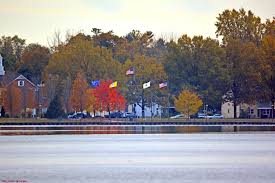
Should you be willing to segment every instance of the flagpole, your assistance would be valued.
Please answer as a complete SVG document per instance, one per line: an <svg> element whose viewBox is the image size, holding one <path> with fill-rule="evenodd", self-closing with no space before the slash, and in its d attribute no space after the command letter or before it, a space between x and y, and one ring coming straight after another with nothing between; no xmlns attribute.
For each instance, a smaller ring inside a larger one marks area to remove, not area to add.
<svg viewBox="0 0 275 183"><path fill-rule="evenodd" d="M133 83L134 89L133 90L133 94L134 100L135 98L136 100L135 94L136 96L136 83L135 78L136 80L135 75L135 68L133 65ZM132 108L132 113L133 111L136 116L135 102L135 99L134 102Z"/></svg>
<svg viewBox="0 0 275 183"><path fill-rule="evenodd" d="M151 120L152 122L153 113L152 108L153 104L152 103L152 89L150 93L151 93Z"/></svg>
<svg viewBox="0 0 275 183"><path fill-rule="evenodd" d="M170 99L169 86L169 82L167 79L167 87L168 95L167 93L168 99L168 120L169 122L170 114Z"/></svg>

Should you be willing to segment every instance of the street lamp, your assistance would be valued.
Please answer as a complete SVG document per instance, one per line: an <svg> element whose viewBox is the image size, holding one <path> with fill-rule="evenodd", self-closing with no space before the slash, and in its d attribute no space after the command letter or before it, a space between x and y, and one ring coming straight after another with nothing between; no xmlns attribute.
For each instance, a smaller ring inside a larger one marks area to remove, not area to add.
<svg viewBox="0 0 275 183"><path fill-rule="evenodd" d="M41 96L40 90L43 86L44 88L44 83L41 82L40 84L37 84L38 100L37 103L38 101L38 111L40 114L40 118L42 118L42 105L40 101L40 94Z"/></svg>
<svg viewBox="0 0 275 183"><path fill-rule="evenodd" d="M273 123L274 113L274 103L272 103L271 106L271 115L272 121Z"/></svg>
<svg viewBox="0 0 275 183"><path fill-rule="evenodd" d="M208 104L205 104L205 108L204 113L205 111L205 117L207 123L207 114L208 108Z"/></svg>

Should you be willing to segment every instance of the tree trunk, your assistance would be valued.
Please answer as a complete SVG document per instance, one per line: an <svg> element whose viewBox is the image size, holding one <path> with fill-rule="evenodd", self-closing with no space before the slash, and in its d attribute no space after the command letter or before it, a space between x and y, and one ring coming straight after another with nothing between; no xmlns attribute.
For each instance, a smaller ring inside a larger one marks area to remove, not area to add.
<svg viewBox="0 0 275 183"><path fill-rule="evenodd" d="M145 118L145 107L144 94L142 90L142 101L140 102L142 102L141 106L142 110L142 118Z"/></svg>
<svg viewBox="0 0 275 183"><path fill-rule="evenodd" d="M275 106L274 99L274 95L271 99L271 117L273 120L274 116L274 104Z"/></svg>
<svg viewBox="0 0 275 183"><path fill-rule="evenodd" d="M142 118L145 118L145 107L143 99L142 100Z"/></svg>
<svg viewBox="0 0 275 183"><path fill-rule="evenodd" d="M234 112L234 118L237 118L237 104L234 100L233 102Z"/></svg>

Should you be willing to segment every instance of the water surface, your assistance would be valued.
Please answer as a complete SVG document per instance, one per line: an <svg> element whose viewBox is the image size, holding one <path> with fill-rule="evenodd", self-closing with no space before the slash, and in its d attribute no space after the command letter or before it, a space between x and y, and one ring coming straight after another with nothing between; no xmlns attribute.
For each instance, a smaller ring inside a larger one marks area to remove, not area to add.
<svg viewBox="0 0 275 183"><path fill-rule="evenodd" d="M190 182L194 183L203 182L243 182L256 183L260 182L271 183L275 183L275 134L269 133L237 133L233 134L215 133L209 134L206 133L202 134L166 134L114 135L62 135L40 136L0 136L0 182L11 181L16 181L36 183L58 183L65 182L72 183L125 182L130 183L163 182L167 183L176 182Z"/></svg>

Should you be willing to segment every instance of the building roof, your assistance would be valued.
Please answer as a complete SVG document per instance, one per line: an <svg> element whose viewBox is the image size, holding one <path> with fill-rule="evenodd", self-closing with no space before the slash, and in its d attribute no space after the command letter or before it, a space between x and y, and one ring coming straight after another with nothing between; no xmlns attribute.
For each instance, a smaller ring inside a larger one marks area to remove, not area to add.
<svg viewBox="0 0 275 183"><path fill-rule="evenodd" d="M260 109L271 109L271 102L258 102L257 104L257 108Z"/></svg>
<svg viewBox="0 0 275 183"><path fill-rule="evenodd" d="M32 86L36 87L37 86L28 79L21 74L22 75L20 75L13 80L8 84L6 85L8 86L12 83L17 80L27 80Z"/></svg>

